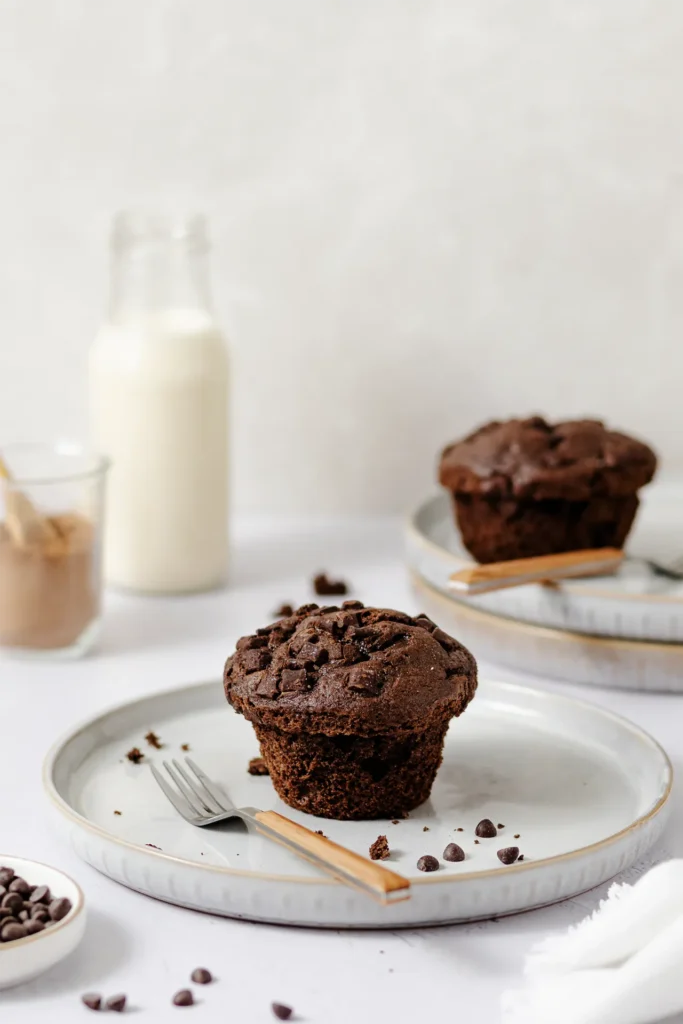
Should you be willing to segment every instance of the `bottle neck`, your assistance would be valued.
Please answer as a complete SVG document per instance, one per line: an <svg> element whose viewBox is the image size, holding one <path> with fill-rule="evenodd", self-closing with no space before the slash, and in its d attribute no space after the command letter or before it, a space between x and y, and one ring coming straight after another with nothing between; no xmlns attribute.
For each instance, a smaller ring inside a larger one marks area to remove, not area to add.
<svg viewBox="0 0 683 1024"><path fill-rule="evenodd" d="M146 215L119 214L114 222L111 239L111 249L108 318L110 322L129 321L175 309L194 310L210 314L211 306L208 245L203 220L196 218L184 222Z"/></svg>

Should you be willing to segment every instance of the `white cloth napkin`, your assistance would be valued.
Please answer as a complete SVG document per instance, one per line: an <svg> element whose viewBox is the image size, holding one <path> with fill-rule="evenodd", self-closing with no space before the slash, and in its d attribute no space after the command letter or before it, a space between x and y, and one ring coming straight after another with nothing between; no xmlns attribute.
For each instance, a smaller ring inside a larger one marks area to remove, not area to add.
<svg viewBox="0 0 683 1024"><path fill-rule="evenodd" d="M524 989L504 993L502 1001L503 1021L507 1024L610 1024L653 1024L683 1010L683 860L671 860L653 868L634 885L614 884L593 915L562 935L549 937L531 951L524 966L527 984Z"/></svg>

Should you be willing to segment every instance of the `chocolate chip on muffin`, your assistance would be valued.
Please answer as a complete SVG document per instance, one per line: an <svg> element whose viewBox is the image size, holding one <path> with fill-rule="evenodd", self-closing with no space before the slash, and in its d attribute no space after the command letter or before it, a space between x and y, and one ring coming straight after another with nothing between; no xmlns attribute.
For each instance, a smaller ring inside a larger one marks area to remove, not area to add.
<svg viewBox="0 0 683 1024"><path fill-rule="evenodd" d="M341 608L321 609L316 605L302 606L295 614L238 641L236 653L226 662L224 677L225 695L234 708L252 722L275 789L288 805L321 817L344 819L400 818L427 799L441 760L444 739L451 718L463 713L476 689L476 663L468 651L423 616L416 619L395 610L366 608L360 601L345 601ZM255 662L254 653L266 655Z"/></svg>
<svg viewBox="0 0 683 1024"><path fill-rule="evenodd" d="M607 429L599 420L580 420L550 424L537 415L528 419L489 423L443 451L439 472L440 481L453 495L456 518L464 545L477 561L484 563L600 547L623 547L638 507L637 491L653 478L657 457L647 445L624 434Z"/></svg>

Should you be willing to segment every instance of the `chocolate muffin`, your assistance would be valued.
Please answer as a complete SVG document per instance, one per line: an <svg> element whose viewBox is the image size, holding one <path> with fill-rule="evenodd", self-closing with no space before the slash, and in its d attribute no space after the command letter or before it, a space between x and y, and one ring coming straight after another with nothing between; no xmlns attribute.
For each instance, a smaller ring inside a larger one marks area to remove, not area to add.
<svg viewBox="0 0 683 1024"><path fill-rule="evenodd" d="M225 667L224 682L227 701L253 724L275 789L288 805L317 816L338 819L398 818L428 799L442 756L443 741L451 718L463 713L477 686L476 664L471 654L424 615L414 618L396 611L366 608L358 601L346 601L341 608L304 605L292 615L239 640Z"/></svg>
<svg viewBox="0 0 683 1024"><path fill-rule="evenodd" d="M466 549L481 563L486 563L591 548L623 546L639 505L637 491L654 477L657 457L647 445L624 434L607 429L599 420L580 420L550 424L537 415L528 419L489 423L443 451L439 469L439 480L453 495L456 520Z"/></svg>

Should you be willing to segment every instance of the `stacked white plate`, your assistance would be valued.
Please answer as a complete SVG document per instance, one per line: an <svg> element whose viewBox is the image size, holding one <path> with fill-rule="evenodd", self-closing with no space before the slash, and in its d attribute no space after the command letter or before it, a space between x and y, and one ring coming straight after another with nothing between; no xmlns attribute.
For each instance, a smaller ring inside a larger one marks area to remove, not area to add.
<svg viewBox="0 0 683 1024"><path fill-rule="evenodd" d="M553 588L535 584L474 596L462 596L448 586L449 575L473 561L462 546L454 521L449 495L443 493L424 501L410 519L407 528L407 556L416 592L426 611L474 650L481 658L519 669L580 682L637 689L683 691L683 581L670 580L651 571L650 559L668 565L683 553L683 484L671 482L650 487L645 493L623 566L615 576L567 581Z"/></svg>

